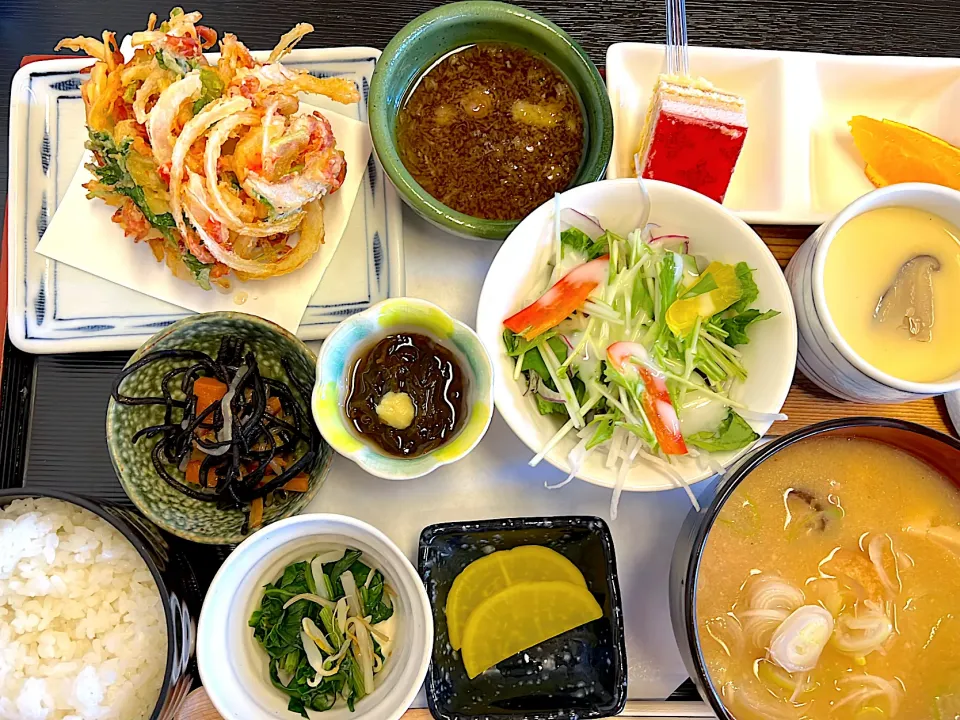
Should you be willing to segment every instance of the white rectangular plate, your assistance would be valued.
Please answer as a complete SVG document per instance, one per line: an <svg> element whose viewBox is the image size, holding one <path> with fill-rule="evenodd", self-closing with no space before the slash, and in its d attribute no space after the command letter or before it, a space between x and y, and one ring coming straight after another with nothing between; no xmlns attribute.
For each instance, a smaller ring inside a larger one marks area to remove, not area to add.
<svg viewBox="0 0 960 720"><path fill-rule="evenodd" d="M135 349L159 329L187 315L187 311L35 254L34 250L80 162L86 138L83 103L79 90L89 59L71 58L30 63L16 74L11 91L8 245L9 259L8 326L11 339L18 348L35 354ZM297 335L306 340L322 339L340 320L386 298L404 295L404 276L400 201L372 153L361 188L341 243L304 315ZM337 105L315 95L303 95L304 102L346 114L367 123L367 100L370 78L381 51L370 48L295 49L284 64L322 76L343 76L354 80L361 89L362 101L354 106ZM131 242L118 230L117 242Z"/></svg>
<svg viewBox="0 0 960 720"><path fill-rule="evenodd" d="M724 204L749 223L794 224L821 224L852 201L874 188L863 173L863 162L852 141L847 123L856 114L907 123L955 144L960 143L960 124L955 121L960 108L960 59L832 55L790 52L692 47L689 51L691 75L702 76L721 88L746 98L749 128L745 144ZM611 178L633 176L633 160L654 81L664 67L663 45L622 43L609 46L606 62L606 78L615 121L614 150L607 176Z"/></svg>

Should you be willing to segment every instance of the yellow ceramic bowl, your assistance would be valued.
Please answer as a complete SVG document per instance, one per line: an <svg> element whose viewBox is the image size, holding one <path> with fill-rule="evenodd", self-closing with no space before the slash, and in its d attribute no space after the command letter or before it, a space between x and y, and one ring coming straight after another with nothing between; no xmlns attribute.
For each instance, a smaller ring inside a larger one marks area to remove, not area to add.
<svg viewBox="0 0 960 720"><path fill-rule="evenodd" d="M394 298L382 302L343 321L322 344L312 400L313 417L322 435L337 452L351 459L371 474L388 479L408 479L422 476L443 465L457 461L469 453L485 434L492 417L493 372L490 358L475 332L432 303L414 298ZM344 408L350 388L349 374L359 353L389 334L403 331L417 331L429 336L452 350L458 355L467 378L467 404L470 412L460 432L450 441L427 454L414 458L404 458L388 455L359 435L347 420Z"/></svg>

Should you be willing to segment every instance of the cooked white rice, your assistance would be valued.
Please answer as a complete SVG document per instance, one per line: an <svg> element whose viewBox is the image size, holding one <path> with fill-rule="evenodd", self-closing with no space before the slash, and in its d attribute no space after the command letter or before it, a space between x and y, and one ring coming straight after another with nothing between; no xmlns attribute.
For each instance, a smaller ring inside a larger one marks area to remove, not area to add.
<svg viewBox="0 0 960 720"><path fill-rule="evenodd" d="M128 540L110 524L89 511L57 499L16 500L0 511L0 720L135 720L148 717L157 702L165 669L167 646L165 621L159 590L146 564Z"/></svg>

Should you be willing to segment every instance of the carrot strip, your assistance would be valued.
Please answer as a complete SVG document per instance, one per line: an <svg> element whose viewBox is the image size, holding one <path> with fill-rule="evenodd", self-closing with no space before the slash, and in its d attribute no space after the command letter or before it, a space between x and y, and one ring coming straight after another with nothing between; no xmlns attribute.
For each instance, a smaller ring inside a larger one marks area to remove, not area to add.
<svg viewBox="0 0 960 720"><path fill-rule="evenodd" d="M251 531L260 527L263 521L263 516L264 504L262 498L255 498L251 503L250 509L249 526Z"/></svg>
<svg viewBox="0 0 960 720"><path fill-rule="evenodd" d="M185 478L186 482L193 484L199 485L200 481L199 476L201 465L200 461L193 460L187 463Z"/></svg>
<svg viewBox="0 0 960 720"><path fill-rule="evenodd" d="M304 493L309 489L309 477L304 473L300 473L282 486L283 491L284 490Z"/></svg>
<svg viewBox="0 0 960 720"><path fill-rule="evenodd" d="M222 400L227 390L227 386L223 383L215 378L205 377L199 377L194 382L193 389L193 393L197 398L197 415L199 415L211 405Z"/></svg>

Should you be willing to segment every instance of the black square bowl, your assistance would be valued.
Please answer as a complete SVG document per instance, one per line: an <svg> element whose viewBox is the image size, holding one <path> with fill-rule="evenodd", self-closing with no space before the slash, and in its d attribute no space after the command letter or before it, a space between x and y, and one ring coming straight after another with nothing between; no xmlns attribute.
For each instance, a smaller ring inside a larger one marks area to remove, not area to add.
<svg viewBox="0 0 960 720"><path fill-rule="evenodd" d="M574 516L541 518L514 518L432 525L422 530L417 564L433 608L435 630L433 655L425 686L431 714L439 720L522 718L526 720L564 720L568 718L596 718L619 714L626 705L627 674L622 611L613 542L608 526L598 517ZM563 554L581 570L590 590L604 611L602 617L511 657L471 681L467 676L459 652L454 650L449 641L445 612L447 595L457 575L473 561L489 553L530 544L542 545Z"/></svg>

